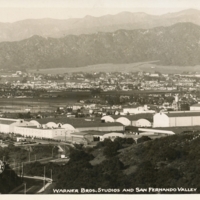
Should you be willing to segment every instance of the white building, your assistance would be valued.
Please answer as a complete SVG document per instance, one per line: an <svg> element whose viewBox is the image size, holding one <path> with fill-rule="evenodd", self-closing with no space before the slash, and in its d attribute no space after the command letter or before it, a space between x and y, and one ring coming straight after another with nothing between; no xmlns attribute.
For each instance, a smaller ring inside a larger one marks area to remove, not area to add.
<svg viewBox="0 0 200 200"><path fill-rule="evenodd" d="M25 121L21 119L14 119L0 118L0 132L5 133L14 133L14 131L15 127L26 126L26 127L33 126L34 126L34 124L30 122Z"/></svg>
<svg viewBox="0 0 200 200"><path fill-rule="evenodd" d="M118 122L125 126L127 126L131 125L131 121L126 117L118 117L120 118L116 119L116 122Z"/></svg>
<svg viewBox="0 0 200 200"><path fill-rule="evenodd" d="M113 117L106 115L107 116L103 116L101 119L101 121L103 121L107 123L108 122L115 122L115 119Z"/></svg>
<svg viewBox="0 0 200 200"><path fill-rule="evenodd" d="M105 139L109 139L113 141L117 138L121 137L119 138L125 138L126 136L126 134L120 133L112 132L110 133L98 133L92 134L93 138L93 141L104 141Z"/></svg>
<svg viewBox="0 0 200 200"><path fill-rule="evenodd" d="M140 119L136 121L135 120L135 125L132 121L132 126L141 127L151 127L152 125L152 124L149 120L145 119Z"/></svg>
<svg viewBox="0 0 200 200"><path fill-rule="evenodd" d="M153 110L149 110L148 106L146 105L142 106L144 107L140 106L142 107L130 108L123 108L123 113L126 114L133 114L148 113L155 113L155 111Z"/></svg>
<svg viewBox="0 0 200 200"><path fill-rule="evenodd" d="M137 114L139 115L134 115L118 116L104 116L100 119L103 121L107 123L114 122L118 122L122 124L124 126L128 126L145 127L151 127L152 125L152 121L153 123L152 119L145 119L145 115L143 115Z"/></svg>
<svg viewBox="0 0 200 200"><path fill-rule="evenodd" d="M100 137L100 141L104 141L106 139L111 139L113 141L118 137L123 138L126 136L122 133L118 133L112 132L113 133L108 133L101 136Z"/></svg>
<svg viewBox="0 0 200 200"><path fill-rule="evenodd" d="M190 111L200 111L200 103L196 104L195 104L191 106L190 107Z"/></svg>
<svg viewBox="0 0 200 200"><path fill-rule="evenodd" d="M31 137L42 138L46 138L53 139L59 137L65 137L66 132L65 129L59 129L61 128L54 129L46 128L30 127L15 127L15 131L14 132L21 135L25 137Z"/></svg>
<svg viewBox="0 0 200 200"><path fill-rule="evenodd" d="M154 115L153 122L153 127L171 127L192 126L196 126L200 125L200 112L183 111L181 112L172 112L158 113Z"/></svg>

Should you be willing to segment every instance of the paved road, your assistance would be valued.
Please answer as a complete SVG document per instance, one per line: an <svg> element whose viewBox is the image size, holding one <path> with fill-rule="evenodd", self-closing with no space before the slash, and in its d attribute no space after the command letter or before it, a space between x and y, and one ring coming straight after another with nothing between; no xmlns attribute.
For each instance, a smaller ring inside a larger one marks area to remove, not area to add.
<svg viewBox="0 0 200 200"><path fill-rule="evenodd" d="M49 162L50 161L54 159L51 157L47 157L49 158L46 158L35 160L28 162L30 161L22 162L24 164L28 164L33 163L37 161L41 163ZM16 164L12 163L8 165L13 166L13 169L16 169L20 167L14 167L15 165Z"/></svg>
<svg viewBox="0 0 200 200"><path fill-rule="evenodd" d="M24 176L24 183L22 185L12 192L9 194L38 194L43 192L45 188L45 189L52 184L52 179L48 178L45 178L45 187L44 186L44 177L36 176Z"/></svg>

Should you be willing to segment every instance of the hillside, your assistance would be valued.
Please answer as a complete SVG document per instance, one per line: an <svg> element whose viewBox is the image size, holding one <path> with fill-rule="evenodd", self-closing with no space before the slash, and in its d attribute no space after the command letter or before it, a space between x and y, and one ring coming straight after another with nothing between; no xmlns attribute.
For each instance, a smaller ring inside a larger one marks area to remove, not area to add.
<svg viewBox="0 0 200 200"><path fill-rule="evenodd" d="M0 41L17 41L21 40L37 35L44 37L53 37L58 38L63 37L67 35L71 35L90 34L100 32L113 32L120 29L132 30L135 29L148 29L160 26L169 26L181 22L190 22L195 24L200 25L200 10L190 9L179 12L173 13L169 13L161 16L151 15L144 13L138 13L124 12L114 15L107 15L99 17L87 16L83 18L75 18L63 20L53 19L30 19L19 21L12 23L0 23Z"/></svg>
<svg viewBox="0 0 200 200"><path fill-rule="evenodd" d="M121 30L111 33L105 33L101 32L96 34L84 35L77 36L73 35L67 36L63 38L44 38L40 36L34 36L28 39L16 42L4 42L0 43L0 68L15 69L29 69L77 67L105 63L129 63L160 60L160 64L167 65L181 65L183 66L200 64L200 42L200 27L191 23L179 23L169 27L159 27L151 29L127 30Z"/></svg>
<svg viewBox="0 0 200 200"><path fill-rule="evenodd" d="M153 140L146 136L144 136L137 140L137 145L131 138L127 139L118 138L113 142L108 139L103 142L98 143L97 147L91 148L86 148L76 145L76 149L71 149L70 154L70 161L65 165L59 166L55 164L51 164L46 165L46 168L53 169L53 177L56 181L51 193L62 193L62 189L68 189L71 194L70 189L77 189L79 193L106 193L147 194L160 193L164 194L168 193L173 194L196 194L200 192L200 187L199 180L200 176L199 169L199 155L200 149L199 145L200 139L200 133L198 132L191 133L191 132L168 136ZM27 174L42 175L44 166L39 163L33 163L25 169ZM161 191L149 189L150 188L160 188L173 189L170 191ZM81 188L90 188L90 190L83 192ZM136 187L146 189L146 190L137 191ZM193 190L188 190L188 188L193 188ZM53 191L57 188L57 192Z"/></svg>
<svg viewBox="0 0 200 200"><path fill-rule="evenodd" d="M199 132L195 133L183 133L158 139L148 141L150 138L142 139L141 137L137 144L129 142L125 145L124 140L119 138L114 142L105 141L102 145L98 145L97 149L90 151L95 157L95 159L100 160L97 155L101 154L103 147L103 153L107 159L104 158L101 162L99 162L94 165L89 165L88 161L93 159L90 154L87 157L85 153L78 151L73 152L73 160L71 159L69 164L63 170L64 176L59 176L57 183L56 188L92 188L97 190L97 188L116 188L120 189L120 193L123 193L123 189L133 188L132 193L143 193L142 191L137 192L136 188L145 188L148 190L144 193L170 193L174 194L181 193L199 193L200 189L199 178L199 171L197 166L199 166L199 148L197 144L200 142ZM173 188L174 190L170 192L168 191L161 191L161 192L150 190L148 188ZM196 188L195 191L186 191L182 188ZM118 155L115 154L119 148ZM95 156L95 152L99 152Z"/></svg>

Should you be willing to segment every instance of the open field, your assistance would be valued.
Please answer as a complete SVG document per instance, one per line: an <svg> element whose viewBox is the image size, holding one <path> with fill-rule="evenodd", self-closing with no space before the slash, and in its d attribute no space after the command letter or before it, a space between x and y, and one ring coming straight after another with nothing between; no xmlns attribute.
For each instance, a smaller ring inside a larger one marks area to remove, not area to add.
<svg viewBox="0 0 200 200"><path fill-rule="evenodd" d="M200 72L200 66L165 66L157 65L155 60L151 62L141 62L137 63L121 64L111 64L113 63L105 64L100 64L87 66L83 67L73 68L60 68L42 69L38 70L40 71L34 70L27 70L27 71L32 73L51 74L59 74L70 73L83 72L87 73L100 72L128 72L126 73L133 72L142 71L149 72L153 72L158 71L162 73L173 73L171 74L177 73L181 73L185 71L196 72Z"/></svg>
<svg viewBox="0 0 200 200"><path fill-rule="evenodd" d="M58 107L66 107L66 106L75 102L77 102L78 99L86 99L90 97L90 93L87 93L85 97L83 96L78 95L73 97L61 98L19 98L21 99L15 98L8 98L10 99L4 98L0 98L0 111L5 112L25 112L29 111L26 109L30 109L30 112L42 112L49 111L51 112L57 110Z"/></svg>
<svg viewBox="0 0 200 200"><path fill-rule="evenodd" d="M64 92L54 93L51 94L61 95L64 97L44 98L0 98L0 112L17 113L26 112L30 111L31 113L42 112L48 112L56 111L58 107L65 107L69 105L72 105L80 100L85 100L93 98L90 91L79 92L75 92L65 91ZM108 95L134 95L139 94L143 95L147 94L168 93L183 93L181 92L176 90L172 91L160 90L150 90L144 91L136 90L134 91L113 91L101 92L102 97L103 96Z"/></svg>
<svg viewBox="0 0 200 200"><path fill-rule="evenodd" d="M0 99L0 110L3 112L23 112L28 111L25 109L30 109L31 112L48 111L52 111L56 110L57 107L61 106L65 106L67 105L64 100L60 101L56 101L56 99L53 101L50 100L52 99L38 99L29 98L25 99Z"/></svg>

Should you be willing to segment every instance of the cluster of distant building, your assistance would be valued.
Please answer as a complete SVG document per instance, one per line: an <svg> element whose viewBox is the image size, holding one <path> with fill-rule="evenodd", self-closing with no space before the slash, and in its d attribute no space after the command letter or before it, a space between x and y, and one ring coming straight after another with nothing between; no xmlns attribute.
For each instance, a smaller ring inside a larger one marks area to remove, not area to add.
<svg viewBox="0 0 200 200"><path fill-rule="evenodd" d="M101 72L89 74L83 72L67 74L47 74L29 73L18 71L14 73L8 72L1 72L0 79L1 77L0 83L4 83L11 84L12 88L28 89L26 88L34 89L43 89L51 91L54 90L62 91L71 89L84 90L89 90L97 88L101 89L103 91L114 91L118 90L125 91L133 90L137 89L142 90L160 90L171 91L179 89L186 90L199 90L200 83L199 79L200 75L195 73L193 74L162 74L158 72L152 72L154 73L139 71L140 72L128 73L119 72L117 73L107 73Z"/></svg>
<svg viewBox="0 0 200 200"><path fill-rule="evenodd" d="M0 118L0 132L5 133L10 133L19 134L25 137L46 139L50 139L60 141L81 143L88 144L95 141L102 141L106 138L113 139L117 137L131 137L131 135L146 134L176 134L171 128L176 127L193 127L200 126L200 103L192 106L190 111L181 111L163 112L161 111L157 113L150 111L145 105L138 114L136 109L132 113L131 110L127 111L125 115L107 115L97 118L89 118L46 118L34 120L12 119L4 118Z"/></svg>

